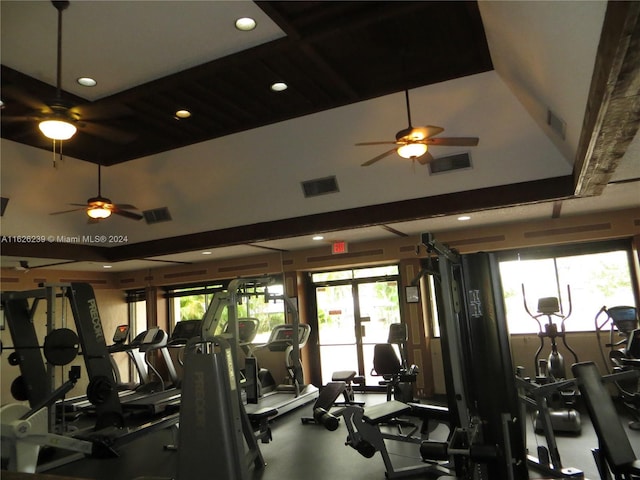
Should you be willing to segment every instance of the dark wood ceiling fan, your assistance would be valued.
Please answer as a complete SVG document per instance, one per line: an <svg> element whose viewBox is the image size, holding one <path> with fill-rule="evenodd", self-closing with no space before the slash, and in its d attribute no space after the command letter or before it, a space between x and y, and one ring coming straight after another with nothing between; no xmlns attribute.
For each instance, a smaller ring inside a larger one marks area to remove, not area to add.
<svg viewBox="0 0 640 480"><path fill-rule="evenodd" d="M132 115L132 111L124 105L112 103L108 105L101 101L100 105L89 103L76 104L64 98L61 85L62 65L62 13L69 5L69 0L51 0L58 13L56 94L54 98L50 99L39 98L19 84L3 84L2 94L4 104L0 117L3 127L18 122L27 123L29 128L37 132L37 128L44 120L58 120L74 127L81 132L101 138L114 143L126 144L135 140L136 136L129 132L100 122ZM67 138L56 138L56 140L67 140Z"/></svg>
<svg viewBox="0 0 640 480"><path fill-rule="evenodd" d="M393 148L363 163L361 166L369 166L390 155L396 151L401 157L417 161L421 164L427 164L435 159L428 150L428 146L477 146L479 142L479 137L435 137L444 131L444 128L436 126L426 126L412 127L409 97L409 91L405 90L406 105L408 124L407 128L397 132L395 141L380 141L356 143L355 146L380 145L386 145L391 144L395 145Z"/></svg>
<svg viewBox="0 0 640 480"><path fill-rule="evenodd" d="M101 196L101 165L98 163L98 196L89 198L86 203L82 204L78 203L72 203L68 205L79 207L73 209L55 212L49 215L55 215L85 210L89 218L89 222L96 222L107 218L112 214L119 215L132 220L140 220L144 217L137 213L128 210L138 210L135 206L128 204L115 204L108 198Z"/></svg>

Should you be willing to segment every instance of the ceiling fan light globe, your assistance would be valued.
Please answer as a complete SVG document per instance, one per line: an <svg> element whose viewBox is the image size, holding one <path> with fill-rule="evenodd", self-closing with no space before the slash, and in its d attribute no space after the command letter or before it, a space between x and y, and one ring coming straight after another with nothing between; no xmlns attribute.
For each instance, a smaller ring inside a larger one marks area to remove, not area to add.
<svg viewBox="0 0 640 480"><path fill-rule="evenodd" d="M87 215L92 218L95 219L103 219L108 218L111 214L111 210L108 209L104 207L97 207L93 208L89 208L87 211Z"/></svg>
<svg viewBox="0 0 640 480"><path fill-rule="evenodd" d="M54 119L48 119L50 120L45 120L39 123L39 128L44 135L49 138L55 140L67 140L74 136L77 130L77 129L73 124L66 121Z"/></svg>
<svg viewBox="0 0 640 480"><path fill-rule="evenodd" d="M397 152L401 157L409 159L413 158L417 158L423 155L427 152L428 148L426 144L418 143L408 143L397 148Z"/></svg>

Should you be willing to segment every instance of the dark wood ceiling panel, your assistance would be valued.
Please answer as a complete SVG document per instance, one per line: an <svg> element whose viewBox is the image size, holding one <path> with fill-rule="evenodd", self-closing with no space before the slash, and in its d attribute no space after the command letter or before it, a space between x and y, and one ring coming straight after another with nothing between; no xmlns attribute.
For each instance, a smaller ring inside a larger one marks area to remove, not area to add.
<svg viewBox="0 0 640 480"><path fill-rule="evenodd" d="M92 106L115 105L131 109L131 115L106 120L103 124L122 130L120 138L98 137L82 131L64 145L65 153L80 159L110 165L258 127L416 87L490 70L492 66L484 31L476 2L258 2L259 6L284 30L286 37L147 83L96 101ZM13 86L27 95L10 97L2 113L2 137L46 149L52 148L38 132L36 122L9 122L7 117L34 114L32 97L42 103L55 96L55 88L2 66L2 94ZM177 121L173 115L177 107L193 110L193 116L185 121ZM287 91L274 94L268 86L275 81L284 81L290 85ZM63 94L75 103L87 103L83 99ZM133 135L133 141L121 141L129 133Z"/></svg>

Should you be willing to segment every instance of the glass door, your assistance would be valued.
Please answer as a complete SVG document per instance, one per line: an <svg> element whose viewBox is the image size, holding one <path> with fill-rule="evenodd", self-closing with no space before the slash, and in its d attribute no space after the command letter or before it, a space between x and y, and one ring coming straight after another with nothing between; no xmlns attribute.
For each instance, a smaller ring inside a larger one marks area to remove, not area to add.
<svg viewBox="0 0 640 480"><path fill-rule="evenodd" d="M320 355L323 385L329 382L334 371L355 370L360 375L365 375L367 385L377 385L379 378L369 375L373 365L373 353L375 343L387 343L390 323L400 323L397 280L387 280L376 281L355 279L337 284L316 286L316 293Z"/></svg>
<svg viewBox="0 0 640 480"><path fill-rule="evenodd" d="M359 316L359 321L361 336L358 346L362 356L362 369L365 376L367 385L376 385L381 378L370 375L373 364L374 345L380 343L387 343L390 323L401 323L398 299L398 287L396 281L381 281L356 284ZM396 352L400 360L399 352Z"/></svg>
<svg viewBox="0 0 640 480"><path fill-rule="evenodd" d="M349 283L345 285L323 286L316 287L318 330L323 385L331 381L333 371L348 370L358 370L358 350L356 346L356 327L352 287Z"/></svg>

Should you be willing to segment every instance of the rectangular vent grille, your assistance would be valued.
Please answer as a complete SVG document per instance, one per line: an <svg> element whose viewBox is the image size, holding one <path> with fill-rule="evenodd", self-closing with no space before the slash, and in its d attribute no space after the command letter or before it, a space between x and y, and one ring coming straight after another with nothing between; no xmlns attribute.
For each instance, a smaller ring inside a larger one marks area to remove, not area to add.
<svg viewBox="0 0 640 480"><path fill-rule="evenodd" d="M467 169L472 167L469 152L456 154L438 158L429 163L429 170L431 175L456 170Z"/></svg>
<svg viewBox="0 0 640 480"><path fill-rule="evenodd" d="M155 209L147 210L142 212L144 217L147 224L153 224L173 220L167 207L162 207Z"/></svg>
<svg viewBox="0 0 640 480"><path fill-rule="evenodd" d="M312 197L326 194L339 192L337 181L335 176L332 176L323 178L305 181L302 182L302 186L305 198Z"/></svg>
<svg viewBox="0 0 640 480"><path fill-rule="evenodd" d="M548 109L547 114L547 123L555 133L557 133L561 139L565 140L566 124L559 116L555 114L552 110Z"/></svg>

